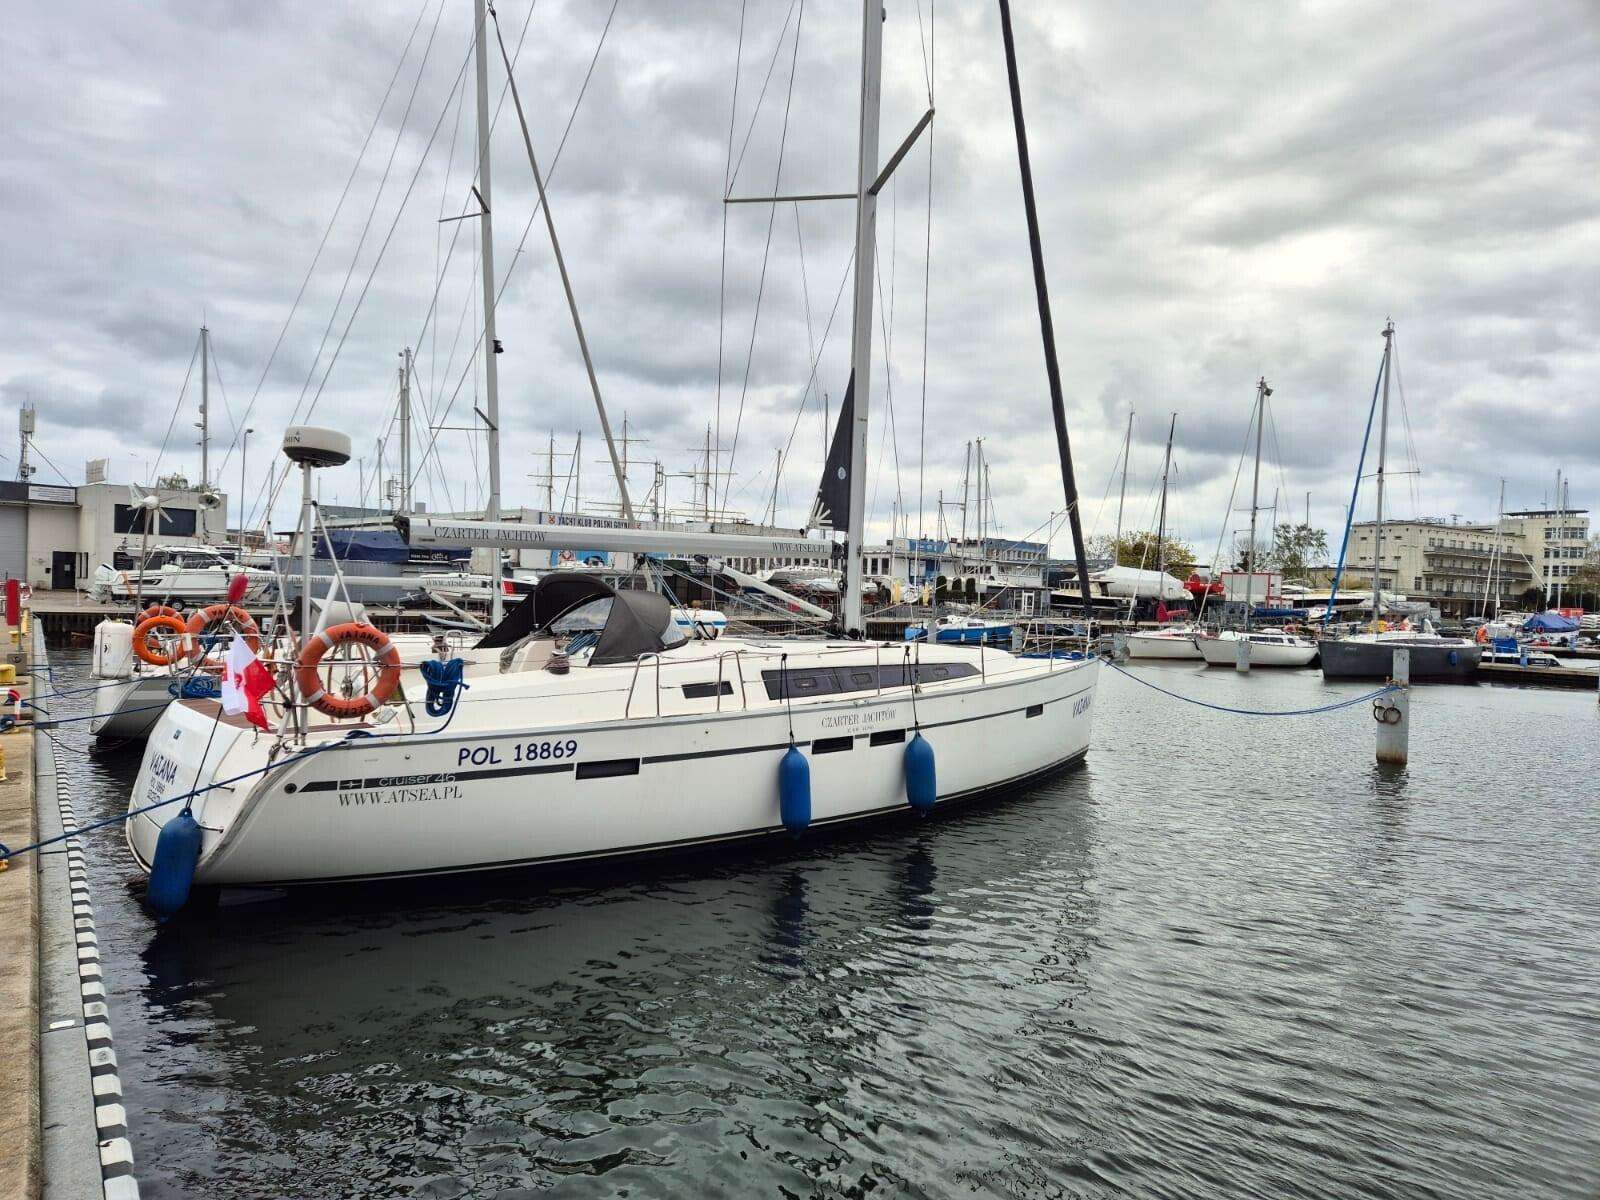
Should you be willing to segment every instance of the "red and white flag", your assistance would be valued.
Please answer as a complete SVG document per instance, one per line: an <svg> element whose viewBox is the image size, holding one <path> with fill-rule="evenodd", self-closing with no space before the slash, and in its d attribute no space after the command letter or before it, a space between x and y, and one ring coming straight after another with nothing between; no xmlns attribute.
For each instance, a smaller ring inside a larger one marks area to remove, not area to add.
<svg viewBox="0 0 1600 1200"><path fill-rule="evenodd" d="M235 633L225 660L221 688L221 701L224 712L235 715L244 713L251 723L264 730L270 729L270 724L261 706L261 698L273 689L273 681L269 672L242 637Z"/></svg>

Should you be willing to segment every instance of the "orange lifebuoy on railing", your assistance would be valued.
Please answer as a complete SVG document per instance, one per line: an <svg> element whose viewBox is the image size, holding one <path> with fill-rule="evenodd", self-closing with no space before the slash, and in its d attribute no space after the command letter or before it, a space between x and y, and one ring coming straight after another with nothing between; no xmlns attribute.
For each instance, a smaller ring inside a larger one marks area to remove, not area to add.
<svg viewBox="0 0 1600 1200"><path fill-rule="evenodd" d="M182 616L177 609L165 604L150 604L140 614L141 619L157 616Z"/></svg>
<svg viewBox="0 0 1600 1200"><path fill-rule="evenodd" d="M134 652L140 660L150 665L159 667L170 666L189 654L188 627L178 615L159 614L142 619L134 630L133 639ZM178 639L174 651L170 654L151 641L151 635L162 629L170 630Z"/></svg>
<svg viewBox="0 0 1600 1200"><path fill-rule="evenodd" d="M315 634L303 645L295 666L295 683L304 702L321 712L337 719L359 718L373 711L387 700L397 688L401 677L401 660L399 652L387 635L370 624L351 621ZM324 654L341 644L360 644L371 648L380 667L378 679L368 693L358 697L337 697L329 695L323 686L318 670Z"/></svg>
<svg viewBox="0 0 1600 1200"><path fill-rule="evenodd" d="M229 621L242 636L253 653L260 654L260 640L258 627L248 612L242 608L224 603L215 603L197 611L189 619L185 630L191 636L187 656L200 656L206 653L202 638L213 627L224 621Z"/></svg>

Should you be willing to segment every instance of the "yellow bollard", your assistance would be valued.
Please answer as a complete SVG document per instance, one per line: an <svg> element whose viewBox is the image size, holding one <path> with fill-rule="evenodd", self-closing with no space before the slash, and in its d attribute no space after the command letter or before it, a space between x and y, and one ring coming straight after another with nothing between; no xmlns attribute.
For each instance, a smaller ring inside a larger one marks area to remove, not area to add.
<svg viewBox="0 0 1600 1200"><path fill-rule="evenodd" d="M0 744L0 782L4 782L7 778L5 770L4 747Z"/></svg>

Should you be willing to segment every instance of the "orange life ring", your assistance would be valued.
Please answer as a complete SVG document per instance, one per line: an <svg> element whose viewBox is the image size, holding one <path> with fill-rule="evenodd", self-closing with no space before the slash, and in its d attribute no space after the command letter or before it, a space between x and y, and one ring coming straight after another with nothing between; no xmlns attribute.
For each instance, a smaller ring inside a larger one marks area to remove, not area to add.
<svg viewBox="0 0 1600 1200"><path fill-rule="evenodd" d="M358 718L372 712L389 698L399 685L402 665L399 651L386 634L369 624L349 621L314 635L302 646L295 668L295 683L305 703L325 714L338 719ZM368 693L359 697L347 698L330 696L323 686L318 669L323 656L336 646L350 643L365 645L372 649L381 668L376 682Z"/></svg>
<svg viewBox="0 0 1600 1200"><path fill-rule="evenodd" d="M1486 644L1488 640L1487 625L1480 625L1475 634L1475 639L1478 644Z"/></svg>
<svg viewBox="0 0 1600 1200"><path fill-rule="evenodd" d="M140 614L140 618L146 618L163 615L170 616L182 616L177 609L165 604L150 604Z"/></svg>
<svg viewBox="0 0 1600 1200"><path fill-rule="evenodd" d="M260 654L260 640L258 627L248 612L242 608L224 603L216 603L199 610L189 617L186 629L190 639L186 657L201 657L205 652L202 637L211 627L225 621L231 621L233 625L244 638L252 653Z"/></svg>
<svg viewBox="0 0 1600 1200"><path fill-rule="evenodd" d="M188 644L188 627L180 616L159 614L142 619L134 630L133 639L134 652L140 660L150 665L159 667L170 666L188 655L190 648ZM166 653L150 641L151 635L160 629L171 630L178 637L178 646L174 653Z"/></svg>

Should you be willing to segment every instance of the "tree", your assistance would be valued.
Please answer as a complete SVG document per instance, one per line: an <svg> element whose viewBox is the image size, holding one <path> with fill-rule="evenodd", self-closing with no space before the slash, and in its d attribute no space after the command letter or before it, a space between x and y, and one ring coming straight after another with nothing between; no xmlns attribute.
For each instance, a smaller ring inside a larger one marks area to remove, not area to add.
<svg viewBox="0 0 1600 1200"><path fill-rule="evenodd" d="M1196 560L1193 550L1188 544L1170 536L1159 541L1154 531L1125 534L1121 539L1105 538L1103 557L1114 558L1116 565L1154 571L1163 557L1159 552L1163 541L1165 548L1165 565L1168 573L1183 579L1193 572Z"/></svg>
<svg viewBox="0 0 1600 1200"><path fill-rule="evenodd" d="M1324 530L1305 524L1286 524L1277 525L1275 533L1275 544L1270 553L1264 557L1264 564L1281 572L1286 578L1303 575L1310 566L1327 559L1328 553L1327 535Z"/></svg>
<svg viewBox="0 0 1600 1200"><path fill-rule="evenodd" d="M1567 585L1574 600L1586 609L1600 608L1600 535L1589 540L1584 560L1567 581Z"/></svg>

